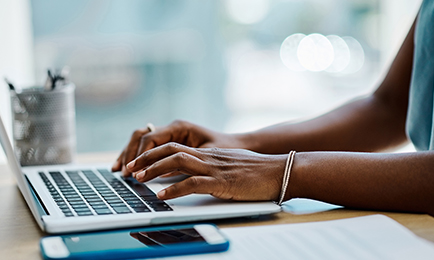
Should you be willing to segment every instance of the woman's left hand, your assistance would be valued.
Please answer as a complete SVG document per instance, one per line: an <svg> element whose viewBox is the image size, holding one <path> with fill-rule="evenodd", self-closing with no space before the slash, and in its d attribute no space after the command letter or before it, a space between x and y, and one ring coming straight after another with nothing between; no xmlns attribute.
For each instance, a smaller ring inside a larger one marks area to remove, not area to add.
<svg viewBox="0 0 434 260"><path fill-rule="evenodd" d="M266 155L240 149L198 148L192 148L176 143L168 143L147 151L143 153L126 166L138 181L145 182L162 175L175 175L181 173L191 176L189 178L174 184L158 192L157 197L166 200L194 193L201 194L210 194L217 198L233 200L277 200L279 196L286 159L287 155Z"/></svg>

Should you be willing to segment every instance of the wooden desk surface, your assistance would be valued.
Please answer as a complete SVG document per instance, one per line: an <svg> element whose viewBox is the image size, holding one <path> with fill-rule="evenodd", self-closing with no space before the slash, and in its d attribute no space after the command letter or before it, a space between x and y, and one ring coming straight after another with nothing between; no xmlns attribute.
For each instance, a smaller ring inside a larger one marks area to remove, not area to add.
<svg viewBox="0 0 434 260"><path fill-rule="evenodd" d="M0 259L42 259L39 252L39 239L46 234L40 230L33 218L13 179L6 166L0 166L0 207L1 211L0 218ZM310 222L339 219L376 214L383 214L390 217L405 226L417 235L430 241L434 242L434 218L425 214L415 214L363 211L343 209L335 209L335 210L303 215L295 215L283 212L269 216L265 216L258 218L231 219L215 221L215 223L221 227L231 227L293 223ZM111 162L116 155L114 154L87 154L78 156L77 161L84 163L95 161L102 162Z"/></svg>

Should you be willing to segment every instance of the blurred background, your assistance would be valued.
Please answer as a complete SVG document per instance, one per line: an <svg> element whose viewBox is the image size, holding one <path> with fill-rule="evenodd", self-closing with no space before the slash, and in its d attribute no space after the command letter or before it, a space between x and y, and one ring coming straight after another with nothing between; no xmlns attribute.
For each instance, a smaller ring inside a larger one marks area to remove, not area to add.
<svg viewBox="0 0 434 260"><path fill-rule="evenodd" d="M420 6L421 0L148 0L81 0L67 1L45 0L0 0L0 77L6 76L17 85L24 87L44 84L47 68L61 68L66 65L70 67L70 78L76 85L77 152L120 151L136 128L143 128L149 121L157 125L166 125L176 119L184 119L219 131L230 132L242 132L289 120L301 120L318 115L360 95L368 94L377 87L408 31ZM0 109L4 120L10 123L8 87L1 81Z"/></svg>

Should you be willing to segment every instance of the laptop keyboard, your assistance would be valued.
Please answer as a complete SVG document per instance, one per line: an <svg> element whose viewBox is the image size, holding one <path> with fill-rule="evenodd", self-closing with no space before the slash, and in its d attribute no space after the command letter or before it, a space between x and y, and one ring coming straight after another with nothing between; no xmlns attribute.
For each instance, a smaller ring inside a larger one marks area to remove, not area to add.
<svg viewBox="0 0 434 260"><path fill-rule="evenodd" d="M117 214L123 214L135 212L139 213L157 211L172 211L171 207L156 197L155 193L146 186L131 178L124 179L126 185L118 179L109 171L105 169L98 169L99 174L91 170L69 171L65 171L67 178L59 171L50 171L49 174L56 184L58 189L54 186L44 172L39 172L40 175L51 195L66 217ZM131 191L129 187L135 191Z"/></svg>

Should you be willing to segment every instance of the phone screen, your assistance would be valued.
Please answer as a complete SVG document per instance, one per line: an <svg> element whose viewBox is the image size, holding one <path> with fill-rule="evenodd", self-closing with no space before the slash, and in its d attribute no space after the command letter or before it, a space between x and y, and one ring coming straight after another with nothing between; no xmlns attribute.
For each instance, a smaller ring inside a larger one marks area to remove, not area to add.
<svg viewBox="0 0 434 260"><path fill-rule="evenodd" d="M71 253L77 253L93 251L100 251L118 249L130 249L148 247L163 247L172 244L178 243L201 242L205 242L204 238L193 228L187 228L183 229L177 229L157 231L119 232L100 234L88 234L76 236L72 235L63 237L65 244Z"/></svg>

